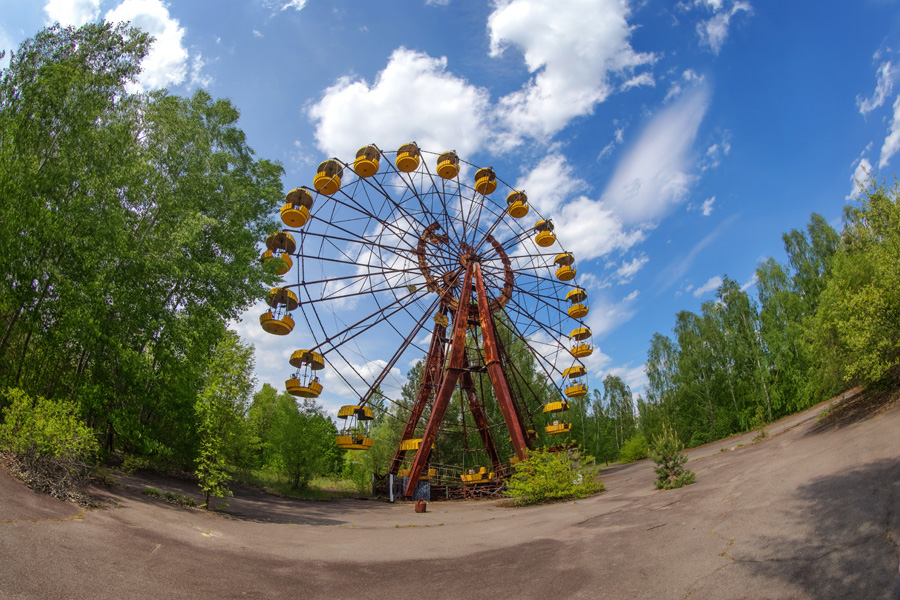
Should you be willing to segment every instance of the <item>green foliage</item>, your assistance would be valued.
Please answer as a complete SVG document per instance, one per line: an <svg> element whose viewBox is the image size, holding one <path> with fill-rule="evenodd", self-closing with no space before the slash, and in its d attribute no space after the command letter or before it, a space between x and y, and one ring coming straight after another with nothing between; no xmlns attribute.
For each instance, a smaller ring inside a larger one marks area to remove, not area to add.
<svg viewBox="0 0 900 600"><path fill-rule="evenodd" d="M580 467L573 466L568 456L564 453L557 453L541 449L528 452L527 459L515 465L515 471L508 484L507 495L513 498L514 502L521 505L534 504L550 501L585 497L603 490L603 483ZM590 457L582 457L582 460L589 461Z"/></svg>
<svg viewBox="0 0 900 600"><path fill-rule="evenodd" d="M243 344L237 334L230 331L217 346L208 368L205 386L195 405L199 429L200 449L195 471L198 477L201 490L205 493L207 509L211 496L222 497L231 495L227 485L230 478L227 459L233 450L254 382L253 373L253 348Z"/></svg>
<svg viewBox="0 0 900 600"><path fill-rule="evenodd" d="M360 496L369 496L372 491L372 473L367 466L364 457L366 453L362 451L355 451L351 450L346 452L344 465L341 474L343 478L352 482Z"/></svg>
<svg viewBox="0 0 900 600"><path fill-rule="evenodd" d="M621 462L627 463L647 458L649 443L646 437L642 433L638 433L626 440L621 449L619 456Z"/></svg>
<svg viewBox="0 0 900 600"><path fill-rule="evenodd" d="M19 457L27 457L37 459L49 459L72 464L88 459L97 450L97 443L91 430L80 419L77 413L77 407L70 403L38 396L33 398L20 389L8 389L5 394L9 404L2 412L3 421L0 425L0 449Z"/></svg>
<svg viewBox="0 0 900 600"><path fill-rule="evenodd" d="M141 491L143 495L146 495L151 497L158 498L161 496L161 492L157 489L152 487L148 487Z"/></svg>
<svg viewBox="0 0 900 600"><path fill-rule="evenodd" d="M657 466L654 470L657 476L655 483L656 489L673 489L694 483L697 475L684 467L689 457L683 452L683 446L679 440L676 431L664 425L660 434L654 437L650 457Z"/></svg>
<svg viewBox="0 0 900 600"><path fill-rule="evenodd" d="M282 198L281 166L255 157L237 125L238 111L226 100L216 100L201 91L186 99L163 92L135 95L127 91L151 45L149 35L129 26L100 23L77 28L50 27L22 44L0 77L0 253L13 258L0 265L0 387L18 387L33 395L74 399L109 456L115 448L152 459L155 464L192 465L199 448L195 407L211 353L224 334L224 324L254 302L277 278L259 263L256 245L274 226L272 211Z"/></svg>

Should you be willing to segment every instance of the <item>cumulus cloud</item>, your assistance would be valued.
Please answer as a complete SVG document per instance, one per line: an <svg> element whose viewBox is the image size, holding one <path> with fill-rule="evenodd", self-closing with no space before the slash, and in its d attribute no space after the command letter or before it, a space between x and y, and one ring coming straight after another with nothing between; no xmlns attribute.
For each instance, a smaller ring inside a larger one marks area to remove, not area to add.
<svg viewBox="0 0 900 600"><path fill-rule="evenodd" d="M748 2L736 0L732 2L730 7L726 8L722 0L697 0L694 4L704 6L712 11L713 15L708 19L697 23L696 30L700 38L701 44L710 48L714 54L718 54L725 42L732 19L740 12L752 13L752 7Z"/></svg>
<svg viewBox="0 0 900 600"><path fill-rule="evenodd" d="M481 148L487 139L490 109L488 92L448 72L446 57L436 58L401 47L393 52L385 69L378 74L373 85L358 77L343 77L325 91L323 97L310 108L308 113L316 128L315 136L319 149L329 156L352 157L359 147L377 140L385 148L393 148L415 139L425 149L456 149L464 158Z"/></svg>
<svg viewBox="0 0 900 600"><path fill-rule="evenodd" d="M893 69L891 61L885 61L878 67L876 78L876 88L871 98L863 98L857 95L856 102L860 113L864 116L873 110L883 105L885 101L891 94L893 86Z"/></svg>
<svg viewBox="0 0 900 600"><path fill-rule="evenodd" d="M615 301L602 294L591 297L590 302L591 308L586 320L594 336L600 337L627 322L636 314L637 310L634 305L638 295L635 291L620 300Z"/></svg>
<svg viewBox="0 0 900 600"><path fill-rule="evenodd" d="M529 201L541 215L553 219L557 237L563 247L575 254L578 260L587 260L606 255L616 250L625 251L645 238L642 228L626 228L622 221L606 203L600 200L592 199L585 195L572 196L587 189L587 183L575 176L571 166L561 154L551 154L516 183L516 188L527 191Z"/></svg>
<svg viewBox="0 0 900 600"><path fill-rule="evenodd" d="M645 363L634 367L629 364L609 368L602 376L611 375L621 378L635 395L639 394L649 382L649 380L646 374Z"/></svg>
<svg viewBox="0 0 900 600"><path fill-rule="evenodd" d="M634 146L618 165L602 196L604 203L626 224L650 221L660 217L673 205L684 199L694 178L691 174L691 154L698 129L709 106L709 92L705 86L700 86L688 93L654 117Z"/></svg>
<svg viewBox="0 0 900 600"><path fill-rule="evenodd" d="M723 282L722 277L718 276L714 276L709 279L706 283L694 290L693 294L696 299L708 292L716 290Z"/></svg>
<svg viewBox="0 0 900 600"><path fill-rule="evenodd" d="M74 26L79 27L98 18L100 9L100 0L48 0L44 6L44 10L48 25L57 22L64 26Z"/></svg>
<svg viewBox="0 0 900 600"><path fill-rule="evenodd" d="M716 200L715 195L703 201L702 206L702 214L705 216L710 216L712 212L713 206Z"/></svg>
<svg viewBox="0 0 900 600"><path fill-rule="evenodd" d="M630 43L632 28L627 22L630 12L627 3L616 0L573 0L557 3L535 0L497 0L488 21L491 56L500 56L508 46L514 46L522 51L527 69L533 75L522 88L501 98L498 107L499 117L510 135L508 143L513 144L523 137L549 137L566 126L573 118L589 114L614 91L617 78L632 81L633 85L648 84L652 79L649 74L634 76L635 68L654 63L654 54L635 52Z"/></svg>
<svg viewBox="0 0 900 600"><path fill-rule="evenodd" d="M755 271L754 271L749 280L740 287L741 291L746 292L750 288L754 286L758 283L758 277Z"/></svg>
<svg viewBox="0 0 900 600"><path fill-rule="evenodd" d="M121 4L106 13L105 20L112 22L128 22L153 36L155 39L149 53L142 63L143 72L139 75L137 89L144 91L158 89L170 85L183 83L188 73L188 52L183 44L184 30L180 25L179 21L171 16L167 7L161 0L124 0Z"/></svg>
<svg viewBox="0 0 900 600"><path fill-rule="evenodd" d="M287 0L283 5L280 10L286 10L290 8L294 9L298 11L302 10L307 4L307 0Z"/></svg>

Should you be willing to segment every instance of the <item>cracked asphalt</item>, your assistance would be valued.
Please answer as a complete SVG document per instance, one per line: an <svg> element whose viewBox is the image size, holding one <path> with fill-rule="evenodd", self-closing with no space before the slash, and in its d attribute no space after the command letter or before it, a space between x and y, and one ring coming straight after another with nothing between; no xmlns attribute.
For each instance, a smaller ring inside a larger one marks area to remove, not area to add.
<svg viewBox="0 0 900 600"><path fill-rule="evenodd" d="M688 466L697 472L697 484L661 493L653 488L652 464L645 461L603 470L607 492L582 501L527 508L503 508L495 502L431 502L425 514L415 514L412 505L361 501L305 502L272 497L239 487L225 515L176 507L140 494L145 486L198 496L192 485L173 480L122 475L114 488L98 491L110 508L88 510L33 493L0 470L0 598L370 598L423 596L431 598L878 599L900 599L900 407L854 407L852 396L843 404L827 403L769 426L769 438L753 444L754 432L691 450Z"/></svg>

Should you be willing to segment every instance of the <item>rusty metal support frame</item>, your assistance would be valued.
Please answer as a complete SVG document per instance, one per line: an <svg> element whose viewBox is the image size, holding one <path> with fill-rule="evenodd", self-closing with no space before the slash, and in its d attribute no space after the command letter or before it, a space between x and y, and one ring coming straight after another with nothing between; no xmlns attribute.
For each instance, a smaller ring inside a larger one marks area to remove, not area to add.
<svg viewBox="0 0 900 600"><path fill-rule="evenodd" d="M499 345L489 304L487 299L479 263L474 263L474 277L479 310L487 371L509 431L514 449L519 460L526 460L529 443L522 426L523 420L511 396L507 379L500 360Z"/></svg>
<svg viewBox="0 0 900 600"><path fill-rule="evenodd" d="M432 394L434 387L440 384L445 356L444 347L446 332L446 327L436 322L432 333L432 337L425 363L418 393L415 400L401 437L401 441L413 438L416 427ZM389 473L396 476L407 451L398 446L390 466ZM443 309L440 314L445 314Z"/></svg>
<svg viewBox="0 0 900 600"><path fill-rule="evenodd" d="M467 263L460 296L453 319L452 334L447 367L432 405L432 412L410 469L410 475L403 494L409 498L414 494L420 475L426 467L439 429L447 410L452 393L462 377L462 388L466 393L475 418L487 450L496 471L500 471L502 465L489 431L484 413L474 396L474 388L465 355L466 335L470 319L471 298L473 286L477 300L478 320L484 342L485 360L489 379L494 390L517 456L521 460L525 459L530 445L523 426L523 420L511 395L508 382L501 363L498 340L492 317L491 303L487 296L480 266L476 260ZM423 374L423 384L416 399L424 398L421 403L422 408L431 392L426 388ZM410 418L405 429L414 429L421 411L416 419ZM402 457L399 450L392 464L392 470L399 467L399 461ZM404 431L404 440L413 433Z"/></svg>
<svg viewBox="0 0 900 600"><path fill-rule="evenodd" d="M468 325L469 301L460 301L454 315L451 342L449 364L433 403L430 417L425 429L422 440L411 465L409 478L403 496L413 497L420 475L427 463L440 426L444 418L449 402L458 380L465 367L465 342ZM471 295L472 276L476 263L469 262L464 275L460 298L468 300Z"/></svg>

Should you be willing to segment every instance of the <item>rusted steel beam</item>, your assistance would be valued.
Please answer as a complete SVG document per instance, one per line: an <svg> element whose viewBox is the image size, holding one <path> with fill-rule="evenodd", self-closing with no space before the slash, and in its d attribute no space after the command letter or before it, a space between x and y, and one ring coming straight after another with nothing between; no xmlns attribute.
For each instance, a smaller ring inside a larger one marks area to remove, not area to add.
<svg viewBox="0 0 900 600"><path fill-rule="evenodd" d="M419 477L426 465L434 442L443 419L451 397L465 364L465 346L471 291L473 270L478 264L470 260L467 265L460 294L460 301L454 315L449 364L432 406L432 411L424 432L421 444L416 452L410 471L410 476L403 494L408 498L413 496Z"/></svg>
<svg viewBox="0 0 900 600"><path fill-rule="evenodd" d="M401 442L414 437L416 427L432 394L433 388L439 383L444 361L444 339L446 335L446 327L439 323L435 323L429 348L424 367L422 380L415 400L401 437ZM406 452L398 445L389 470L389 474L397 474Z"/></svg>
<svg viewBox="0 0 900 600"><path fill-rule="evenodd" d="M521 460L526 460L529 443L522 426L522 419L512 399L506 377L501 364L496 331L493 324L491 312L479 264L474 263L473 275L479 311L487 371L509 431L517 457Z"/></svg>
<svg viewBox="0 0 900 600"><path fill-rule="evenodd" d="M493 471L499 475L503 472L503 466L492 437L483 407L476 397L473 380L470 372L467 370L461 374L461 386L467 396L469 407L485 448L492 463Z"/></svg>

